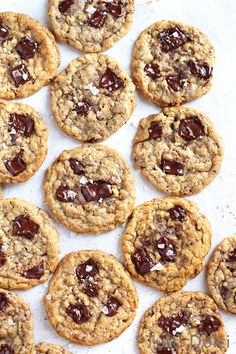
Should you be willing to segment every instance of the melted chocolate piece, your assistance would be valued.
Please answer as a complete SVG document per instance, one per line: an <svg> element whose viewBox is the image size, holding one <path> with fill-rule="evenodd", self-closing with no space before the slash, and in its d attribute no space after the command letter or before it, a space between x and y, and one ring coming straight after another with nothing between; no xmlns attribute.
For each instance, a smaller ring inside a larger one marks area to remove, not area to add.
<svg viewBox="0 0 236 354"><path fill-rule="evenodd" d="M15 83L15 85L17 88L23 85L31 79L31 78L30 74L25 65L25 64L22 63L14 67L10 70L10 73Z"/></svg>
<svg viewBox="0 0 236 354"><path fill-rule="evenodd" d="M160 255L162 260L167 262L171 262L175 260L176 258L176 249L174 245L171 241L171 240L164 236L163 236L157 241L156 246L156 247Z"/></svg>
<svg viewBox="0 0 236 354"><path fill-rule="evenodd" d="M65 1L61 1L59 4L58 8L61 13L65 13L74 2L76 0L63 0Z"/></svg>
<svg viewBox="0 0 236 354"><path fill-rule="evenodd" d="M90 106L88 101L84 100L85 101L78 102L75 107L75 109L77 113L77 114L87 116L88 112L89 112Z"/></svg>
<svg viewBox="0 0 236 354"><path fill-rule="evenodd" d="M186 325L189 317L185 312L181 311L179 314L167 317L163 316L161 316L158 320L158 325L167 332L173 335L177 335L175 334L179 333L175 331L181 326L184 325Z"/></svg>
<svg viewBox="0 0 236 354"><path fill-rule="evenodd" d="M230 294L230 290L226 287L222 285L223 286L219 286L221 287L219 288L221 296L224 301L227 299Z"/></svg>
<svg viewBox="0 0 236 354"><path fill-rule="evenodd" d="M145 72L147 76L151 77L152 79L156 79L160 77L161 75L159 66L156 64L150 63L145 66L144 71Z"/></svg>
<svg viewBox="0 0 236 354"><path fill-rule="evenodd" d="M202 333L209 335L214 332L218 330L221 325L221 321L214 317L206 317L206 318L201 321L201 322L197 327L199 332Z"/></svg>
<svg viewBox="0 0 236 354"><path fill-rule="evenodd" d="M175 205L174 207L168 210L169 213L172 220L177 220L181 222L185 219L186 215L186 213L185 209L181 208L183 207L179 205Z"/></svg>
<svg viewBox="0 0 236 354"><path fill-rule="evenodd" d="M163 123L158 121L152 121L150 126L148 130L149 134L149 138L152 139L156 140L157 139L161 138L163 133Z"/></svg>
<svg viewBox="0 0 236 354"><path fill-rule="evenodd" d="M159 347L161 348L157 348L156 353L157 354L172 354L172 349L171 348L163 347Z"/></svg>
<svg viewBox="0 0 236 354"><path fill-rule="evenodd" d="M94 297L98 296L98 288L96 284L91 282L89 282L84 286L83 291L86 295L90 297Z"/></svg>
<svg viewBox="0 0 236 354"><path fill-rule="evenodd" d="M114 0L111 2L106 3L106 8L108 13L109 13L116 19L122 16L123 14L123 10L122 5L123 5L121 1Z"/></svg>
<svg viewBox="0 0 236 354"><path fill-rule="evenodd" d="M14 176L14 177L20 174L24 171L25 171L27 167L25 163L21 157L20 156L16 156L11 160L7 160L4 164L6 168L10 173L10 174Z"/></svg>
<svg viewBox="0 0 236 354"><path fill-rule="evenodd" d="M210 78L212 76L213 68L206 63L207 62L199 61L194 61L190 60L187 64L189 66L190 70L193 75L206 80Z"/></svg>
<svg viewBox="0 0 236 354"><path fill-rule="evenodd" d="M90 183L90 182L82 186L81 187L81 191L84 197L87 202L91 202L93 201L98 202L101 198L103 199L108 198L112 196L112 190L111 185L105 182L101 181L96 181L98 182Z"/></svg>
<svg viewBox="0 0 236 354"><path fill-rule="evenodd" d="M160 41L162 51L164 52L168 52L176 49L179 47L184 45L189 39L187 35L176 26L176 27L164 30L160 32L158 36L158 40Z"/></svg>
<svg viewBox="0 0 236 354"><path fill-rule="evenodd" d="M113 92L118 89L124 86L124 81L117 76L112 70L108 68L101 78L99 85L101 88L105 88L106 89L110 92Z"/></svg>
<svg viewBox="0 0 236 354"><path fill-rule="evenodd" d="M37 50L38 46L38 45L32 38L28 37L24 37L18 42L16 46L16 50L22 59L26 60L29 59L33 58Z"/></svg>
<svg viewBox="0 0 236 354"><path fill-rule="evenodd" d="M71 304L66 310L67 315L71 317L73 321L77 324L80 324L86 322L92 317L87 307L82 303L78 303L74 304Z"/></svg>
<svg viewBox="0 0 236 354"><path fill-rule="evenodd" d="M63 202L67 203L72 202L76 199L77 193L71 189L70 188L68 185L60 185L57 189L55 195L57 200Z"/></svg>
<svg viewBox="0 0 236 354"><path fill-rule="evenodd" d="M147 251L145 248L139 248L132 254L131 259L134 265L136 270L140 275L144 275L150 272L150 270L153 266L154 265L152 260Z"/></svg>
<svg viewBox="0 0 236 354"><path fill-rule="evenodd" d="M22 276L28 279L39 279L43 277L44 273L44 266L43 262L27 270L22 273Z"/></svg>
<svg viewBox="0 0 236 354"><path fill-rule="evenodd" d="M13 230L12 232L14 236L20 236L25 237L31 240L32 240L39 230L39 225L30 219L28 216L24 215L20 215L14 219L13 224Z"/></svg>
<svg viewBox="0 0 236 354"><path fill-rule="evenodd" d="M97 267L93 260L91 258L84 263L80 264L76 269L76 274L77 278L80 283L85 280L91 277L93 278L97 275L98 271Z"/></svg>
<svg viewBox="0 0 236 354"><path fill-rule="evenodd" d="M178 75L173 74L166 77L166 79L167 83L170 88L176 92L177 92L183 89L184 85L186 81L182 76L181 74L176 74Z"/></svg>
<svg viewBox="0 0 236 354"><path fill-rule="evenodd" d="M71 169L73 170L76 175L82 175L83 173L83 167L81 163L77 160L73 158L70 158L69 160Z"/></svg>
<svg viewBox="0 0 236 354"><path fill-rule="evenodd" d="M183 139L187 141L194 140L201 137L205 135L204 128L200 120L197 116L193 116L193 117L182 119L179 125L179 134Z"/></svg>
<svg viewBox="0 0 236 354"><path fill-rule="evenodd" d="M1 20L0 21L0 44L4 43L6 40L9 33L8 29L5 27Z"/></svg>
<svg viewBox="0 0 236 354"><path fill-rule="evenodd" d="M166 159L162 159L162 164L161 168L163 172L170 175L183 176L184 174L184 166L183 164L176 161Z"/></svg>
<svg viewBox="0 0 236 354"><path fill-rule="evenodd" d="M106 315L110 317L113 317L117 312L119 307L122 305L120 301L116 298L112 296L110 296L106 305L107 310L107 314Z"/></svg>
<svg viewBox="0 0 236 354"><path fill-rule="evenodd" d="M9 124L9 132L11 132L13 128L14 129L16 133L14 134L19 133L23 135L23 136L30 137L34 131L34 121L30 116L26 115L18 114L15 113L10 115Z"/></svg>
<svg viewBox="0 0 236 354"><path fill-rule="evenodd" d="M6 344L1 344L0 347L0 354L15 354L14 350L12 349L10 345Z"/></svg>
<svg viewBox="0 0 236 354"><path fill-rule="evenodd" d="M87 23L91 26L95 28L102 28L105 24L107 18L107 14L104 10L98 9L92 14L92 15Z"/></svg>
<svg viewBox="0 0 236 354"><path fill-rule="evenodd" d="M228 261L231 262L235 262L236 260L236 248L234 248L234 251L233 249L230 253L229 251L228 257Z"/></svg>
<svg viewBox="0 0 236 354"><path fill-rule="evenodd" d="M0 293L0 313L4 311L7 307L9 304L9 300L5 293Z"/></svg>
<svg viewBox="0 0 236 354"><path fill-rule="evenodd" d="M2 245L0 242L0 267L4 265L7 261L7 257L6 253L2 251Z"/></svg>
<svg viewBox="0 0 236 354"><path fill-rule="evenodd" d="M234 302L236 305L236 293L234 296Z"/></svg>

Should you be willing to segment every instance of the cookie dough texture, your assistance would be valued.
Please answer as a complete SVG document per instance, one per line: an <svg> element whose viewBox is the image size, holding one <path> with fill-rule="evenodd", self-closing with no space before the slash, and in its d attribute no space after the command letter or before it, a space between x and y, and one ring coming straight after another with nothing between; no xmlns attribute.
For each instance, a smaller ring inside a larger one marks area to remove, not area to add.
<svg viewBox="0 0 236 354"><path fill-rule="evenodd" d="M211 244L211 228L208 221L205 216L201 214L195 203L181 198L173 197L165 197L167 198L154 199L141 205L134 210L129 220L123 233L121 245L123 254L127 268L132 277L145 284L165 292L171 292L179 290L186 284L189 278L197 276L202 270L205 264L204 258L208 254Z"/></svg>
<svg viewBox="0 0 236 354"><path fill-rule="evenodd" d="M59 238L53 222L43 210L25 201L17 199L1 199L0 205L0 287L10 289L26 290L46 281L51 273L55 270L58 261L59 247Z"/></svg>
<svg viewBox="0 0 236 354"><path fill-rule="evenodd" d="M89 54L79 57L72 61L66 69L55 78L51 87L51 107L54 118L60 129L70 136L80 141L87 142L101 141L107 138L125 124L132 114L136 106L135 95L135 87L128 75L123 70L117 62L109 56L101 54Z"/></svg>
<svg viewBox="0 0 236 354"><path fill-rule="evenodd" d="M135 316L138 303L137 293L131 279L121 263L113 256L100 251L81 251L68 254L60 263L51 281L48 294L45 298L46 311L52 325L59 335L73 342L83 345L94 345L110 341L120 335L132 322ZM93 293L87 291L93 288Z"/></svg>
<svg viewBox="0 0 236 354"><path fill-rule="evenodd" d="M57 0L49 0L49 15L54 32L57 39L72 46L77 49L84 52L96 52L103 51L111 47L130 30L132 24L134 9L134 0L128 0L118 1L114 0L109 2L101 2L97 0L88 1L70 0L65 1Z"/></svg>
<svg viewBox="0 0 236 354"><path fill-rule="evenodd" d="M208 264L207 269L207 280L208 288L214 300L219 307L226 311L236 314L236 280L235 276L236 272L236 235L226 238L217 246L212 255Z"/></svg>
<svg viewBox="0 0 236 354"><path fill-rule="evenodd" d="M56 345L45 343L39 343L35 348L35 354L71 354L71 353L63 348L63 347Z"/></svg>
<svg viewBox="0 0 236 354"><path fill-rule="evenodd" d="M20 296L15 294L11 292L0 289L0 324L1 322L0 331L0 353L34 354L34 338L33 319L31 311L29 307L23 300Z"/></svg>
<svg viewBox="0 0 236 354"><path fill-rule="evenodd" d="M138 129L134 142L133 151L133 155L137 168L139 168L146 179L150 182L160 191L169 194L179 196L191 195L198 193L214 180L219 173L223 157L223 144L212 123L204 113L195 109L180 106L180 107L165 108L160 114L155 114L141 120Z"/></svg>
<svg viewBox="0 0 236 354"><path fill-rule="evenodd" d="M103 145L99 145L85 144L80 147L69 150L62 153L48 170L46 175L44 187L46 203L53 214L60 222L73 231L80 233L93 233L97 234L114 229L126 221L135 206L135 181L127 164L123 158L119 153L112 149Z"/></svg>
<svg viewBox="0 0 236 354"><path fill-rule="evenodd" d="M197 29L181 22L173 21L161 21L154 24L142 32L136 41L133 52L132 69L136 84L144 97L158 106L162 107L169 106L178 105L182 103L191 101L201 96L209 91L211 87L213 65L215 61L215 56L214 49L207 36Z"/></svg>
<svg viewBox="0 0 236 354"><path fill-rule="evenodd" d="M171 295L162 297L150 308L145 313L141 322L138 338L138 348L140 354L165 353L169 353L184 354L188 353L193 354L197 353L206 354L221 354L227 352L227 337L224 326L216 305L212 299L206 295L200 292L178 292Z"/></svg>
<svg viewBox="0 0 236 354"><path fill-rule="evenodd" d="M45 123L38 113L33 108L28 105L20 103L12 103L4 100L0 100L0 128L1 132L0 143L1 147L0 154L0 183L18 183L26 181L36 173L42 164L47 154L47 147L48 131Z"/></svg>
<svg viewBox="0 0 236 354"><path fill-rule="evenodd" d="M39 22L24 14L9 12L2 12L0 16L1 33L0 38L0 98L11 99L21 97L26 97L34 93L44 86L48 84L55 75L60 62L59 52L53 35Z"/></svg>

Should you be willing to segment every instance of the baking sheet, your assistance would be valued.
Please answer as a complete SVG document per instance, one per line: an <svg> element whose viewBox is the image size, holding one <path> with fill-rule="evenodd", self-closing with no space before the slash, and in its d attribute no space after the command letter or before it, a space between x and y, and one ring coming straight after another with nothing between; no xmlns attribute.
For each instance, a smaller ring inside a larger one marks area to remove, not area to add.
<svg viewBox="0 0 236 354"><path fill-rule="evenodd" d="M209 187L196 196L190 198L198 203L201 210L208 216L213 228L213 246L217 245L223 238L234 233L236 229L236 140L235 136L236 127L235 89L236 67L235 63L236 47L236 0L136 0L136 9L133 30L107 52L120 62L126 71L129 72L132 46L139 33L151 24L159 20L180 20L198 27L206 33L212 41L216 50L217 62L214 71L214 84L212 89L208 94L189 105L205 111L213 120L218 131L222 135L225 146L225 157L221 173ZM121 354L137 354L136 339L139 321L145 310L150 306L160 297L161 293L135 282L138 292L140 302L136 317L132 325L117 339L109 343L93 347L84 347L75 345L57 336L47 319L42 300L47 290L47 283L30 290L19 293L30 305L34 315L35 325L35 342L45 341L62 345L75 354L79 353L102 354L106 353ZM5 186L4 191L5 197L16 197L24 199L44 208L42 185L45 171L52 161L65 149L69 149L79 145L75 140L64 135L52 120L50 112L48 88L43 88L39 93L20 101L30 104L44 117L49 129L49 153L39 172L26 183L14 186ZM138 105L130 121L115 134L104 142L105 144L120 151L132 167L136 179L137 195L137 205L160 195L151 185L142 178L140 172L134 169L133 163L130 157L132 141L135 134L138 122L142 118L159 110L138 96ZM119 247L119 242L122 228L99 236L76 235L57 223L57 228L61 237L61 257L74 250L89 249L99 249L111 253L122 260ZM12 11L25 13L48 25L47 11L47 0L0 0L0 11ZM236 316L221 312L229 337L230 348L227 353L235 354L236 334ZM60 71L65 68L70 61L81 54L68 46L59 44L62 60ZM194 290L207 291L205 281L205 275L203 271L198 277L188 282L183 290Z"/></svg>

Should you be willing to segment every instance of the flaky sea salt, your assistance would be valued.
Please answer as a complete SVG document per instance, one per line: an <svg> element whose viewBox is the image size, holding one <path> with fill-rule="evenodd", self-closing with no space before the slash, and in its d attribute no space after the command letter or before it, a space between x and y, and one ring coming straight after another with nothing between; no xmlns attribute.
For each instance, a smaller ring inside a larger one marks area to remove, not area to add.
<svg viewBox="0 0 236 354"><path fill-rule="evenodd" d="M105 305L102 309L102 311L106 316L109 312L108 309Z"/></svg>
<svg viewBox="0 0 236 354"><path fill-rule="evenodd" d="M80 179L80 184L86 184L88 181L88 179L84 176L83 175Z"/></svg>
<svg viewBox="0 0 236 354"><path fill-rule="evenodd" d="M86 90L91 90L89 91L93 94L91 95L97 95L99 93L99 89L98 89L91 83L87 84L89 85L84 86L85 91Z"/></svg>
<svg viewBox="0 0 236 354"><path fill-rule="evenodd" d="M94 6L90 5L89 5L86 10L86 12L92 15L94 12L95 14L96 8Z"/></svg>
<svg viewBox="0 0 236 354"><path fill-rule="evenodd" d="M14 326L15 324L15 323L12 319L8 319L8 325L10 326Z"/></svg>
<svg viewBox="0 0 236 354"><path fill-rule="evenodd" d="M153 266L150 270L151 272L154 271L158 270L162 270L164 267L161 263L157 263L157 264Z"/></svg>

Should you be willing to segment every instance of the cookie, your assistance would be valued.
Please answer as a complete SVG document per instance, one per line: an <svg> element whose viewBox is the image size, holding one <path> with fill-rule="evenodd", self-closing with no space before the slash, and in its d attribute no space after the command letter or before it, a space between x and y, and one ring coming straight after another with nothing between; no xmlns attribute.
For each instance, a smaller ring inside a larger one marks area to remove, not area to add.
<svg viewBox="0 0 236 354"><path fill-rule="evenodd" d="M207 282L210 293L217 305L224 310L232 313L236 314L236 251L236 235L226 238L217 246L212 255L208 264L207 269Z"/></svg>
<svg viewBox="0 0 236 354"><path fill-rule="evenodd" d="M146 202L135 209L130 218L123 233L121 245L127 268L131 276L143 283L164 292L171 292L179 290L186 284L189 278L197 276L202 270L205 264L204 258L210 250L211 242L211 227L206 217L201 214L195 203L178 197L167 197L156 199Z"/></svg>
<svg viewBox="0 0 236 354"><path fill-rule="evenodd" d="M112 149L103 145L99 145L85 144L80 147L65 151L59 156L47 172L44 186L46 203L53 214L60 222L73 231L80 233L93 233L97 234L114 229L123 223L131 213L135 205L135 182L130 169L124 159L119 153Z"/></svg>
<svg viewBox="0 0 236 354"><path fill-rule="evenodd" d="M107 138L125 124L132 114L136 105L135 96L135 87L131 80L116 61L107 55L99 54L90 54L79 57L72 61L66 69L56 77L51 86L51 107L54 118L60 129L70 136L80 141L87 142L101 141Z"/></svg>
<svg viewBox="0 0 236 354"><path fill-rule="evenodd" d="M160 107L178 105L182 103L191 101L201 96L209 91L211 86L213 67L215 60L214 48L205 34L193 27L177 21L163 21L152 24L148 29L144 30L136 41L133 52L132 67L133 75L139 89L145 98Z"/></svg>
<svg viewBox="0 0 236 354"><path fill-rule="evenodd" d="M31 311L29 307L23 300L20 296L15 294L11 292L0 289L0 354L34 354L34 336L33 319Z"/></svg>
<svg viewBox="0 0 236 354"><path fill-rule="evenodd" d="M140 169L145 178L150 182L160 191L169 194L178 196L191 195L198 193L214 180L219 173L223 157L223 147L221 139L217 133L212 123L204 113L195 109L180 106L180 107L165 108L161 113L152 115L140 121L139 127L135 139L133 149L133 158L136 164L136 167Z"/></svg>
<svg viewBox="0 0 236 354"><path fill-rule="evenodd" d="M63 347L56 345L45 343L39 343L35 348L35 354L71 354L71 353L63 348Z"/></svg>
<svg viewBox="0 0 236 354"><path fill-rule="evenodd" d="M34 93L44 86L48 84L55 75L60 62L59 52L53 35L39 22L24 14L9 12L1 12L0 17L0 98L9 99L20 97L26 97Z"/></svg>
<svg viewBox="0 0 236 354"><path fill-rule="evenodd" d="M62 259L51 281L48 294L45 299L46 312L52 325L59 335L75 343L83 345L94 345L110 341L119 336L132 322L135 316L138 303L137 293L129 275L125 270L122 264L113 256L97 250L74 252L69 254Z"/></svg>
<svg viewBox="0 0 236 354"><path fill-rule="evenodd" d="M82 2L77 0L49 0L49 15L54 32L57 39L72 46L77 49L84 52L96 52L103 51L111 47L130 30L132 24L134 9L134 0L116 0L104 1L94 0L90 1L86 0Z"/></svg>
<svg viewBox="0 0 236 354"><path fill-rule="evenodd" d="M200 292L178 292L171 295L162 297L150 308L145 313L141 322L138 338L138 348L140 354L187 354L224 354L227 350L227 337L224 326L216 305L212 299L206 295Z"/></svg>
<svg viewBox="0 0 236 354"><path fill-rule="evenodd" d="M57 265L59 249L59 238L53 222L43 210L25 201L17 199L1 199L0 204L0 287L10 289L26 290L44 282L48 279L49 275L54 271Z"/></svg>
<svg viewBox="0 0 236 354"><path fill-rule="evenodd" d="M23 182L27 180L36 173L42 164L47 154L47 145L48 133L47 128L43 120L33 108L27 105L19 103L13 103L6 101L0 100L0 128L1 132L0 143L1 148L0 153L0 183L16 183Z"/></svg>

